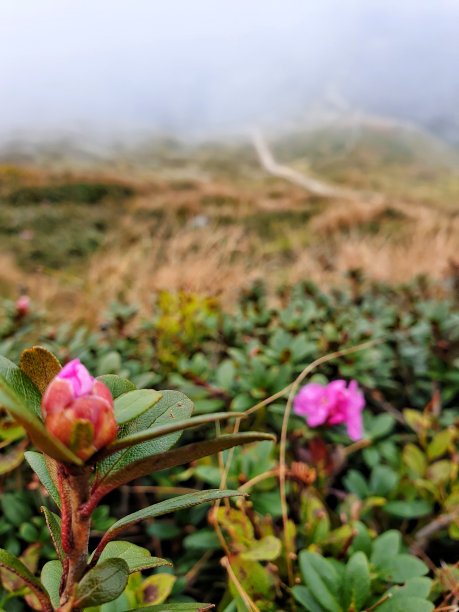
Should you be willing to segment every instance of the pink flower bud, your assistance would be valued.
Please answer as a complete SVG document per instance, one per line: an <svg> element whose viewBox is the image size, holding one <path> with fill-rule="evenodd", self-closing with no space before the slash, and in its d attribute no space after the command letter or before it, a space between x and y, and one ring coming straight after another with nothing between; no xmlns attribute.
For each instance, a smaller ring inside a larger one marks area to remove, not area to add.
<svg viewBox="0 0 459 612"><path fill-rule="evenodd" d="M15 305L16 311L17 316L22 318L26 316L29 312L30 308L30 300L29 296L25 295L21 295L16 301Z"/></svg>
<svg viewBox="0 0 459 612"><path fill-rule="evenodd" d="M86 460L98 450L110 443L116 437L118 428L114 414L112 395L104 383L93 378L79 360L73 360L67 364L51 382L46 390L42 400L42 413L48 430L75 453L80 459Z"/></svg>

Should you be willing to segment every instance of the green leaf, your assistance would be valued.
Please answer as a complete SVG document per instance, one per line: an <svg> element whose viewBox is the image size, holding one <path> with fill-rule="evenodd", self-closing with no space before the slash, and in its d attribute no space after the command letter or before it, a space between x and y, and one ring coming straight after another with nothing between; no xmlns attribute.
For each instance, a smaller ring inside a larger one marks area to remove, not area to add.
<svg viewBox="0 0 459 612"><path fill-rule="evenodd" d="M205 612L214 608L214 604L209 604L193 602L187 602L185 603L177 603L161 604L143 607L141 608L142 612L146 611L149 612Z"/></svg>
<svg viewBox="0 0 459 612"><path fill-rule="evenodd" d="M114 409L116 421L120 425L124 424L136 418L151 408L161 399L162 395L160 392L149 389L142 389L140 390L134 390L123 394L116 398L114 402Z"/></svg>
<svg viewBox="0 0 459 612"><path fill-rule="evenodd" d="M369 484L372 495L385 497L396 488L399 479L397 473L389 467L382 465L377 465L372 471Z"/></svg>
<svg viewBox="0 0 459 612"><path fill-rule="evenodd" d="M408 595L420 597L428 598L431 591L433 582L430 578L424 577L418 577L409 579L403 587L396 586L391 589L399 595Z"/></svg>
<svg viewBox="0 0 459 612"><path fill-rule="evenodd" d="M186 550L195 551L204 551L217 550L221 548L221 543L217 535L213 529L200 529L188 535L183 540L183 544Z"/></svg>
<svg viewBox="0 0 459 612"><path fill-rule="evenodd" d="M356 534L349 549L351 553L360 551L364 553L368 558L371 552L372 546L372 540L368 529L365 524L359 521L355 521L351 524Z"/></svg>
<svg viewBox="0 0 459 612"><path fill-rule="evenodd" d="M102 553L99 559L98 564L109 558L122 558L127 564L129 569L129 573L133 573L137 571L141 571L167 565L172 565L169 561L159 558L151 556L150 552L146 549L126 541L112 541L107 544Z"/></svg>
<svg viewBox="0 0 459 612"><path fill-rule="evenodd" d="M31 348L24 350L20 356L19 367L33 383L37 387L41 394L43 394L51 381L60 371L62 367L58 360L51 352L40 346L35 346Z"/></svg>
<svg viewBox="0 0 459 612"><path fill-rule="evenodd" d="M344 575L343 586L343 605L344 609L361 610L370 594L370 586L371 582L369 568L367 558L363 552L355 552L347 563Z"/></svg>
<svg viewBox="0 0 459 612"><path fill-rule="evenodd" d="M273 591L275 583L273 574L267 570L261 563L242 559L239 555L236 554L231 556L231 567L236 577L247 594L254 602L262 602L272 600ZM240 595L233 581L230 580L229 589L233 599ZM240 610L246 610L245 607Z"/></svg>
<svg viewBox="0 0 459 612"><path fill-rule="evenodd" d="M61 562L57 560L53 560L47 562L43 567L41 573L41 581L48 593L54 608L58 607L60 598L59 591L63 570Z"/></svg>
<svg viewBox="0 0 459 612"><path fill-rule="evenodd" d="M370 494L367 483L365 479L359 471L355 470L349 470L345 477L344 476L343 481L347 489L361 499L366 499Z"/></svg>
<svg viewBox="0 0 459 612"><path fill-rule="evenodd" d="M163 425L155 426L147 430L138 432L131 435L116 440L103 450L99 457L107 456L121 449L135 445L145 441L152 440L177 431L182 431L186 429L208 424L223 420L238 418L245 418L245 413L230 413L226 412L224 413L218 413L210 415L202 415L184 420L181 420Z"/></svg>
<svg viewBox="0 0 459 612"><path fill-rule="evenodd" d="M246 560L261 561L272 561L278 558L281 552L282 544L279 539L271 535L267 535L257 542L250 546L249 550L241 553L241 557Z"/></svg>
<svg viewBox="0 0 459 612"><path fill-rule="evenodd" d="M324 612L324 608L316 601L311 593L310 589L304 586L300 585L298 586L294 586L291 591L296 601L305 608L308 612Z"/></svg>
<svg viewBox="0 0 459 612"><path fill-rule="evenodd" d="M207 490L183 495L166 500L142 509L136 512L126 516L115 523L110 527L104 536L104 540L111 540L116 537L119 533L129 527L149 518L153 518L190 507L224 498L244 495L238 491L226 490Z"/></svg>
<svg viewBox="0 0 459 612"><path fill-rule="evenodd" d="M142 582L142 590L145 595L144 596L145 601L152 604L162 604L168 598L177 579L173 574L167 573L160 573L149 577Z"/></svg>
<svg viewBox="0 0 459 612"><path fill-rule="evenodd" d="M184 394L177 391L162 391L162 397L154 406L120 428L118 439L126 437L139 432L143 432L153 427L186 419L192 415L193 403ZM177 442L183 432L178 431L156 440L144 442L133 447L124 449L98 462L96 482L99 484L110 476L137 461L159 454L163 454Z"/></svg>
<svg viewBox="0 0 459 612"><path fill-rule="evenodd" d="M64 561L65 556L62 545L61 536L61 521L60 517L43 506L42 505L41 510L44 515L46 524L52 540L55 549L60 561Z"/></svg>
<svg viewBox="0 0 459 612"><path fill-rule="evenodd" d="M41 395L38 389L24 372L15 364L3 356L0 356L0 380L2 384L0 388L0 404L4 401L2 398L1 387L5 386L12 391L14 395L28 411L33 413L37 417L41 417ZM8 409L7 400L5 399L5 405Z"/></svg>
<svg viewBox="0 0 459 612"><path fill-rule="evenodd" d="M0 455L0 476L7 474L15 469L20 466L24 458L24 451L25 445L28 445L26 440L15 445L11 448L5 453Z"/></svg>
<svg viewBox="0 0 459 612"><path fill-rule="evenodd" d="M424 599L410 595L394 596L383 603L375 609L379 612L432 612L435 608L434 604Z"/></svg>
<svg viewBox="0 0 459 612"><path fill-rule="evenodd" d="M97 565L86 573L78 585L74 607L81 608L99 605L103 603L111 601L120 595L124 590L127 584L129 573L129 569L125 560L110 558Z"/></svg>
<svg viewBox="0 0 459 612"><path fill-rule="evenodd" d="M400 554L378 564L378 569L382 577L386 580L398 583L403 583L412 578L423 576L429 572L428 568L421 560L414 556L407 554Z"/></svg>
<svg viewBox="0 0 459 612"><path fill-rule="evenodd" d="M136 478L148 475L152 473L194 461L200 458L226 450L232 447L259 441L268 440L273 440L273 436L269 434L254 432L248 432L239 434L225 435L213 440L209 440L193 443L180 448L146 457L133 462L113 473L109 477L104 480L103 487L107 492ZM99 485L96 485L96 492Z"/></svg>
<svg viewBox="0 0 459 612"><path fill-rule="evenodd" d="M38 598L45 612L52 612L52 606L48 594L41 583L21 561L4 549L0 549L0 567L12 572L24 581L29 588L33 591Z"/></svg>
<svg viewBox="0 0 459 612"><path fill-rule="evenodd" d="M132 382L127 379L122 378L116 375L111 374L107 374L96 377L97 379L104 383L109 389L111 393L113 398L116 399L123 394L135 390L136 386Z"/></svg>
<svg viewBox="0 0 459 612"><path fill-rule="evenodd" d="M332 564L318 554L303 550L299 556L299 560L300 568L303 580L313 596L322 607L329 612L341 612L341 608L338 602L337 597L339 586L339 582L338 575Z"/></svg>
<svg viewBox="0 0 459 612"><path fill-rule="evenodd" d="M385 561L389 558L395 557L399 552L401 545L401 535L399 531L393 530L389 530L376 538L373 543L371 556L370 559L373 564L377 566Z"/></svg>
<svg viewBox="0 0 459 612"><path fill-rule="evenodd" d="M70 449L75 453L83 451L89 448L93 448L92 445L94 438L94 424L86 420L76 420L73 424L70 437Z"/></svg>
<svg viewBox="0 0 459 612"><path fill-rule="evenodd" d="M408 519L417 518L428 515L432 512L432 505L429 501L425 500L400 501L396 500L397 501L391 501L385 504L383 508L387 513L400 518L404 518Z"/></svg>
<svg viewBox="0 0 459 612"><path fill-rule="evenodd" d="M395 419L389 414L379 414L381 415L374 416L368 429L368 435L370 439L377 439L382 438L388 435L393 429L395 425Z"/></svg>
<svg viewBox="0 0 459 612"><path fill-rule="evenodd" d="M17 493L9 492L1 494L0 501L4 516L16 527L20 527L22 523L25 523L32 518L33 511L27 499Z"/></svg>
<svg viewBox="0 0 459 612"><path fill-rule="evenodd" d="M455 437L455 431L452 429L448 429L437 433L429 444L427 448L427 456L431 461L436 459L440 457L445 454L447 450L451 447Z"/></svg>
<svg viewBox="0 0 459 612"><path fill-rule="evenodd" d="M410 443L405 446L403 450L403 462L414 475L416 477L421 477L424 475L427 468L427 463L425 455L416 445Z"/></svg>
<svg viewBox="0 0 459 612"><path fill-rule="evenodd" d="M40 404L40 394L31 381L15 365L11 364L17 370L8 370L9 381L6 379L4 364L5 358L0 357L0 405L5 407L15 420L24 427L35 446L56 460L81 465L82 461L56 438L49 434L42 422L36 415L36 402L38 397L38 408ZM19 389L20 396L15 389Z"/></svg>
<svg viewBox="0 0 459 612"><path fill-rule="evenodd" d="M48 469L45 459L42 453L31 451L24 452L24 457L38 477L43 486L44 486L57 506L60 507L60 497L56 486L53 481Z"/></svg>

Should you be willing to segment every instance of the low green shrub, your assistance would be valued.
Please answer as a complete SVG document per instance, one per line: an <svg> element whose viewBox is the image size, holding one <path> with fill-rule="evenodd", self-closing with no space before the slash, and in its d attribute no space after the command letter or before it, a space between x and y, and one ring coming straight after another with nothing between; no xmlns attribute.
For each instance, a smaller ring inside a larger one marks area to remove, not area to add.
<svg viewBox="0 0 459 612"><path fill-rule="evenodd" d="M29 314L18 319L10 302L0 327L0 351L15 361L26 344L41 343L65 362L78 356L96 375L105 373L130 379L138 388L179 389L191 398L202 418L221 412L251 411L247 418L235 420L241 433L252 427L276 435L277 443L266 441L192 462L187 469L172 468L139 479L134 486L107 497L115 517L121 504L134 511L157 500L192 489L226 486L249 494L249 498L178 512L171 517L158 519L127 534L131 541L174 561L174 573L155 573L148 579L162 584L148 590L140 578L133 578L123 596L131 607L152 604L144 593L161 591L165 597L154 605L191 605L202 600L217 603L222 612L309 610L313 612L380 610L391 612L432 610L453 605L459 577L456 565L459 534L459 495L457 450L459 434L459 306L453 296L433 298L436 289L422 280L399 288L368 284L355 277L350 289L325 293L307 282L269 297L260 284L242 296L234 312L222 312L214 302L186 294L159 294L149 317L140 319L131 304L114 304L106 314L101 329L54 327L31 305ZM354 379L365 392L364 438L351 443L343 427L309 428L303 417L293 413L285 420L287 390L308 364L337 352L336 356L317 364L304 383ZM21 444L21 433L5 415L0 429L5 455ZM16 462L2 472L7 492L13 495L16 477L30 478L23 464ZM213 431L184 431L184 442L205 444ZM29 543L19 535L15 552L24 554ZM216 432L232 433L236 426L220 424ZM106 603L103 612L120 609ZM358 351L341 354L369 341ZM44 547L38 565L47 559ZM284 439L285 455L279 444Z"/></svg>

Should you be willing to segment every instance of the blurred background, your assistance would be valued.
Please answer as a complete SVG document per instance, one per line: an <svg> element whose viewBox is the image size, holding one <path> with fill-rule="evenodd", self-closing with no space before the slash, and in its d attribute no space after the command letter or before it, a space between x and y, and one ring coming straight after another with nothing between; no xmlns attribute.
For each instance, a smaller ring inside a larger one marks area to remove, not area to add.
<svg viewBox="0 0 459 612"><path fill-rule="evenodd" d="M152 293L160 289L180 289L217 296L230 306L241 290L261 278L273 288L307 278L331 287L358 273L372 280L398 284L426 274L446 289L457 281L459 266L459 171L459 3L454 0L371 1L244 0L171 0L167 4L136 0L59 1L55 0L3 0L0 13L0 290L11 300L24 293L37 303L72 318L96 320L111 299L137 303L140 309L149 308Z"/></svg>

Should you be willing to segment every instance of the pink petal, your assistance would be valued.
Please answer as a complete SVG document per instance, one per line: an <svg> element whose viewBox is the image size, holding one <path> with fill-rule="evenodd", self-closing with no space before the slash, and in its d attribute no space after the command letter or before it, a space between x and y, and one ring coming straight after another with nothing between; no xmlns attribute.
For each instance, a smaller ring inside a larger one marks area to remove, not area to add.
<svg viewBox="0 0 459 612"><path fill-rule="evenodd" d="M363 437L363 429L362 416L360 412L349 415L346 423L347 427L347 431L350 439L356 441Z"/></svg>
<svg viewBox="0 0 459 612"><path fill-rule="evenodd" d="M323 424L327 419L329 407L325 387L317 383L310 383L301 388L294 401L294 413L305 417L310 427L316 427Z"/></svg>
<svg viewBox="0 0 459 612"><path fill-rule="evenodd" d="M58 374L58 378L68 380L72 386L75 396L78 397L91 393L94 383L94 378L90 375L88 371L78 358L67 363Z"/></svg>

